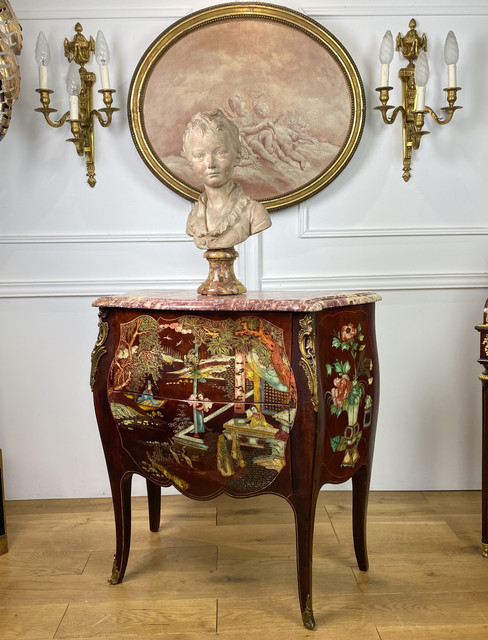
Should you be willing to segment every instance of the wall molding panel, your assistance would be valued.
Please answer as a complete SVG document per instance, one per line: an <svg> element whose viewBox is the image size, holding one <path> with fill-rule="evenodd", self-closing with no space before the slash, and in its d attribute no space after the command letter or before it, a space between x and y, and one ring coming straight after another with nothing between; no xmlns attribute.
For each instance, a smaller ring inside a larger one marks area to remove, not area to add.
<svg viewBox="0 0 488 640"><path fill-rule="evenodd" d="M488 15L488 5L460 4L441 5L433 4L426 2L420 4L386 5L385 4L365 3L358 6L336 4L319 7L309 7L305 6L301 9L304 13L315 19L323 19L331 17L337 17L344 18L353 16L358 17L383 16L443 16L441 17L459 16Z"/></svg>
<svg viewBox="0 0 488 640"><path fill-rule="evenodd" d="M23 8L26 3L18 0L15 11L20 21L30 20L101 19L158 19L165 20L169 19L176 20L194 11L197 7L187 6L174 6L166 7L160 2L144 2L127 7L120 6L91 6L86 3L71 3L67 7L66 3L58 2L59 7L45 8ZM488 15L488 7L485 3L481 4L474 4L452 3L447 5L434 3L400 4L396 5L380 3L373 3L347 4L336 2L330 4L314 6L305 5L299 8L302 12L315 19L382 16L459 16Z"/></svg>
<svg viewBox="0 0 488 640"><path fill-rule="evenodd" d="M397 227L369 228L365 227L328 229L310 228L306 217L299 216L298 222L299 226L298 237L304 239L356 238L361 237L377 238L382 237L432 237L455 236L488 236L488 227ZM156 243L179 242L191 243L192 239L185 234L169 233L165 234L82 234L50 235L36 234L14 235L0 235L0 245L59 244L85 244ZM260 249L248 250L247 246L251 240L247 240L245 251L242 246L238 250L243 260L244 252L251 254L249 260L261 260Z"/></svg>
<svg viewBox="0 0 488 640"><path fill-rule="evenodd" d="M300 278L263 278L263 290L305 290L309 291L318 290L327 291L352 290L359 291L372 290L376 291L423 290L468 289L479 289L486 290L488 286L488 273L475 273L401 274L382 274L304 277Z"/></svg>
<svg viewBox="0 0 488 640"><path fill-rule="evenodd" d="M98 280L94 281L72 280L25 282L0 282L0 298L47 298L70 297L95 297L105 295L118 295L129 291L154 289L173 290L184 289L195 290L201 284L201 280L171 278L166 280L124 280L110 281Z"/></svg>
<svg viewBox="0 0 488 640"><path fill-rule="evenodd" d="M298 207L298 236L303 239L312 238L347 238L368 237L372 238L385 237L400 237L465 236L473 236L488 235L488 227L465 227L457 226L443 227L439 226L411 227L404 226L394 227L372 227L338 228L334 229L326 228L312 228L310 224L310 210L307 204L300 204Z"/></svg>
<svg viewBox="0 0 488 640"><path fill-rule="evenodd" d="M272 278L263 278L260 286L242 276L249 291L262 289L266 291L293 290L312 291L316 290L329 291L353 290L358 291L373 290L377 291L469 289L478 289L486 291L488 287L488 273L481 273L394 274L363 274L335 276ZM8 281L0 282L0 298L47 298L70 297L92 297L104 295L115 295L136 290L196 290L204 277L197 279L181 279L99 280L78 280L72 279L52 281Z"/></svg>
<svg viewBox="0 0 488 640"><path fill-rule="evenodd" d="M20 22L31 20L37 21L70 20L101 20L145 19L177 20L193 11L193 7L185 6L166 7L159 5L142 6L135 4L130 7L105 7L101 6L93 7L81 4L70 3L70 7L60 2L58 8L45 9L41 8L29 9L15 8L16 14Z"/></svg>
<svg viewBox="0 0 488 640"><path fill-rule="evenodd" d="M108 244L129 243L141 243L192 242L192 238L185 234L171 233L164 234L70 234L62 235L58 234L50 235L39 234L9 235L0 235L0 245L19 244L93 244L104 243Z"/></svg>
<svg viewBox="0 0 488 640"><path fill-rule="evenodd" d="M239 256L235 264L235 272L237 276L245 285L248 291L256 291L261 290L262 267L263 263L262 248L262 234L251 235L242 245L237 245L237 249Z"/></svg>

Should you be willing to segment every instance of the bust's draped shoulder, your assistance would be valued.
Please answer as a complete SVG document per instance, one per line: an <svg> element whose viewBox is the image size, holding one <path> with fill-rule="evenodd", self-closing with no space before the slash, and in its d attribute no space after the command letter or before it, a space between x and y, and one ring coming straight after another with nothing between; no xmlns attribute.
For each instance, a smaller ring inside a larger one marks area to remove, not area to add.
<svg viewBox="0 0 488 640"><path fill-rule="evenodd" d="M215 249L231 247L244 241L251 235L262 231L271 226L271 220L265 207L245 194L240 184L235 183L227 204L217 222L212 226L208 225L206 213L207 197L205 193L201 194L190 213L186 224L186 233L194 238L195 245L202 249Z"/></svg>

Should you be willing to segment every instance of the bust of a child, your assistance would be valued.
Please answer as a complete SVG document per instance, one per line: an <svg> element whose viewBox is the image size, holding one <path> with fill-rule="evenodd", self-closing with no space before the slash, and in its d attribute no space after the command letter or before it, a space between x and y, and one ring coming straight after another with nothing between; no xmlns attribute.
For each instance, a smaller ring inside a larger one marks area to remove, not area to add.
<svg viewBox="0 0 488 640"><path fill-rule="evenodd" d="M271 226L271 220L265 207L245 194L241 186L232 179L235 166L239 163L241 158L239 131L236 125L229 120L220 109L206 112L200 112L194 115L187 127L183 137L183 150L195 173L203 183L204 191L189 214L186 229L187 234L193 237L194 243L198 248L211 250L231 248L244 241L251 235L262 231Z"/></svg>

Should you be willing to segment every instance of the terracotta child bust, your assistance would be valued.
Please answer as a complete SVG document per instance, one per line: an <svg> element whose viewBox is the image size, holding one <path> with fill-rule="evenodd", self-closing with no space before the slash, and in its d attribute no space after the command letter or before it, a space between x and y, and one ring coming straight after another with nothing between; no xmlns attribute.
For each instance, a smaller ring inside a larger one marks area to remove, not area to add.
<svg viewBox="0 0 488 640"><path fill-rule="evenodd" d="M204 190L189 215L186 228L187 234L193 237L195 245L199 248L212 250L231 248L247 239L250 235L258 233L271 226L270 216L263 205L247 196L240 185L232 180L234 168L240 162L241 150L238 127L223 114L220 109L206 112L200 112L194 115L187 127L183 137L183 150L195 173L203 183Z"/></svg>

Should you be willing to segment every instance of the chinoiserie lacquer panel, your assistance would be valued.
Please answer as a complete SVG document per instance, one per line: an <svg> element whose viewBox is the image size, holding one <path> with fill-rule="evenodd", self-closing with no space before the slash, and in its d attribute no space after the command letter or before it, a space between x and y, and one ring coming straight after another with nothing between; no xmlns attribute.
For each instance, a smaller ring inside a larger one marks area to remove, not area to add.
<svg viewBox="0 0 488 640"><path fill-rule="evenodd" d="M375 339L370 329L367 315L354 312L339 315L329 314L325 319L321 334L325 342L322 346L321 361L323 369L327 422L328 426L324 448L324 463L330 473L339 479L350 475L352 470L364 464L364 456L370 448L371 427L373 423L374 405L373 398L377 397L377 368Z"/></svg>
<svg viewBox="0 0 488 640"><path fill-rule="evenodd" d="M251 316L220 320L192 315L161 317L154 315L139 315L120 326L120 334L108 381L108 391L111 410L124 446L144 475L157 481L170 481L182 491L192 495L194 486L205 484L205 495L222 491L247 494L261 490L270 484L286 466L286 447L296 410L296 389L283 329L264 319Z"/></svg>

